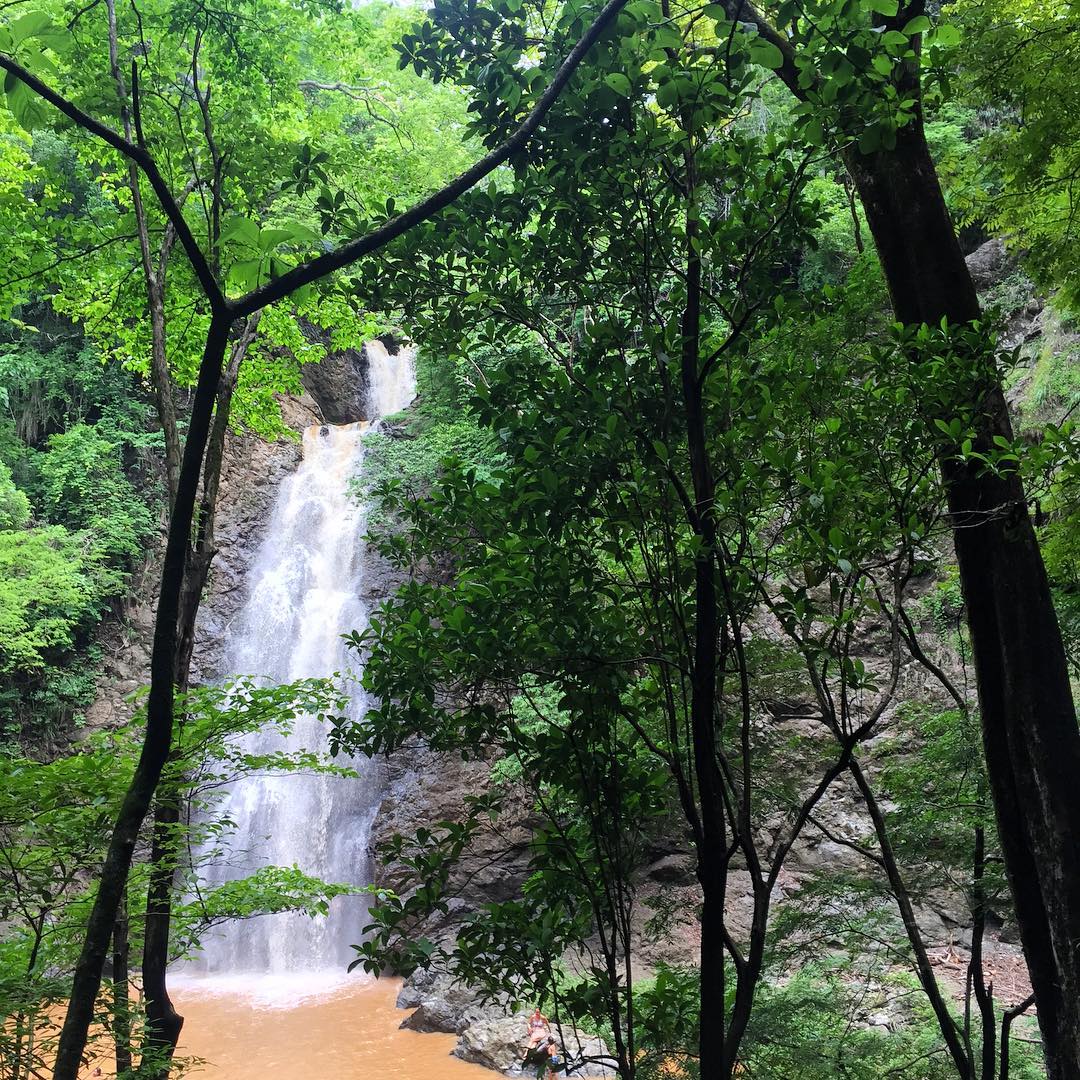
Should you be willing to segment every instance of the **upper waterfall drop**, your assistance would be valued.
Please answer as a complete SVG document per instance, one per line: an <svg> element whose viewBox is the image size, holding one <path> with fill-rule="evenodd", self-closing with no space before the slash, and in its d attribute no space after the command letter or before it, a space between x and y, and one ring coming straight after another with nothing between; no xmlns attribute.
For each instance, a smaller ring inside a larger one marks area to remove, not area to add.
<svg viewBox="0 0 1080 1080"><path fill-rule="evenodd" d="M396 354L391 354L381 340L375 339L364 346L368 363L367 386L368 419L372 422L400 411L409 405L416 396L415 362L415 349L402 347Z"/></svg>
<svg viewBox="0 0 1080 1080"><path fill-rule="evenodd" d="M351 482L363 473L364 435L377 419L405 408L415 396L414 352L404 348L392 356L381 341L368 343L367 420L345 425L314 425L303 432L303 457L299 468L281 484L266 534L248 574L248 598L235 621L226 655L228 672L277 683L349 672L358 676L356 655L346 647L341 634L364 627L370 614L362 600L365 565L365 510L351 490ZM325 881L364 884L371 880L367 840L379 799L378 786L361 760L358 779L305 774L248 776L228 786L218 812L236 824L217 872L221 880L244 876L265 865L294 866ZM362 897L338 897L326 918L315 920L302 915L282 914L231 924L207 937L197 968L216 975L342 974L360 937L367 902ZM252 752L327 750L327 730L316 716L299 717L288 739L267 731L245 738L244 747ZM368 705L355 677L344 681L351 716L361 717Z"/></svg>

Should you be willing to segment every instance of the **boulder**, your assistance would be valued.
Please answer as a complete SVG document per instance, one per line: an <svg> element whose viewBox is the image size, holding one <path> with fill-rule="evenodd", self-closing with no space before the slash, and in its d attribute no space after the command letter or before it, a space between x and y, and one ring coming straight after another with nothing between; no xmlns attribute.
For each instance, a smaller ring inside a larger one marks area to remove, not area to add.
<svg viewBox="0 0 1080 1080"><path fill-rule="evenodd" d="M663 857L651 864L645 872L648 878L657 882L685 885L693 885L696 881L695 859L689 854L671 854Z"/></svg>
<svg viewBox="0 0 1080 1080"><path fill-rule="evenodd" d="M434 998L430 1001L424 1001L400 1024L400 1028L426 1033L441 1033L460 1034L462 1030L460 1013L443 1000Z"/></svg>
<svg viewBox="0 0 1080 1080"><path fill-rule="evenodd" d="M485 1019L505 1016L506 1008L498 1003L483 1005L475 993L443 972L417 970L403 985L397 999L398 1008L416 1010L399 1025L403 1028L424 1032L439 1032L461 1034L470 1026Z"/></svg>
<svg viewBox="0 0 1080 1080"><path fill-rule="evenodd" d="M572 1031L568 1032L564 1029L569 1062L572 1069L571 1077L595 1077L612 1078L617 1076L616 1070L610 1065L598 1059L610 1059L608 1048L598 1037Z"/></svg>
<svg viewBox="0 0 1080 1080"><path fill-rule="evenodd" d="M1010 268L1010 259L1002 239L995 238L987 241L966 257L966 262L974 284L979 291L986 291L1000 282Z"/></svg>
<svg viewBox="0 0 1080 1080"><path fill-rule="evenodd" d="M522 1071L522 1063L525 1056L524 1040L526 1024L524 1014L510 1016L504 1015L489 1017L478 1021L464 1030L453 1054L461 1059L513 1076L534 1074L532 1069ZM608 1051L604 1043L598 1038L564 1026L561 1030L563 1052L571 1070L570 1077L613 1077L617 1074L612 1067L596 1059L608 1058ZM559 1030L553 1032L559 1038Z"/></svg>
<svg viewBox="0 0 1080 1080"><path fill-rule="evenodd" d="M520 1066L524 1055L523 1040L525 1025L520 1017L504 1016L478 1020L463 1031L453 1054L465 1061L475 1063L502 1073L513 1074L521 1072Z"/></svg>

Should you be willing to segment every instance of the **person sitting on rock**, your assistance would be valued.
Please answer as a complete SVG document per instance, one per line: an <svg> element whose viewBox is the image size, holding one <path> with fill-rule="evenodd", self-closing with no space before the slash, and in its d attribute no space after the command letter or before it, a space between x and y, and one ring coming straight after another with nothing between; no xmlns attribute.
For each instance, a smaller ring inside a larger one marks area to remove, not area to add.
<svg viewBox="0 0 1080 1080"><path fill-rule="evenodd" d="M545 1063L547 1070L547 1080L555 1080L556 1072L560 1071L563 1066L563 1061L558 1046L554 1037L548 1036L547 1043L545 1049L546 1059Z"/></svg>
<svg viewBox="0 0 1080 1080"><path fill-rule="evenodd" d="M547 1017L542 1014L539 1004L537 1004L532 1015L529 1019L527 1028L528 1034L527 1044L529 1049L537 1048L546 1036L550 1036L550 1025Z"/></svg>

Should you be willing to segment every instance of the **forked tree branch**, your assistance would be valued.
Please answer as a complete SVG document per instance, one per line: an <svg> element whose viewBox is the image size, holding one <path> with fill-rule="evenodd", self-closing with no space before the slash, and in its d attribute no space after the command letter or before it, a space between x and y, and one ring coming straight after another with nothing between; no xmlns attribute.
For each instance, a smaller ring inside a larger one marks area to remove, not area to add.
<svg viewBox="0 0 1080 1080"><path fill-rule="evenodd" d="M125 892L135 845L153 800L171 747L174 706L174 680L178 641L177 623L186 573L197 492L231 327L239 320L382 247L420 223L434 216L526 145L584 57L628 0L609 0L564 60L541 98L512 135L441 190L366 235L306 263L235 302L228 301L150 152L84 112L5 54L0 54L0 66L85 130L103 140L143 171L188 255L213 314L199 371L168 534L156 615L145 738L136 769L118 814L100 874L99 885L74 973L69 1004L56 1053L53 1080L77 1080L116 915Z"/></svg>
<svg viewBox="0 0 1080 1080"><path fill-rule="evenodd" d="M437 192L364 235L305 262L235 301L227 300L172 194L150 153L91 116L43 82L7 54L0 53L0 66L84 129L98 137L134 163L144 172L186 251L215 315L226 317L231 322L247 316L389 244L410 229L436 215L525 146L559 96L583 58L628 0L609 0L589 28L562 62L548 87L523 122L508 138Z"/></svg>
<svg viewBox="0 0 1080 1080"><path fill-rule="evenodd" d="M519 127L509 137L440 190L367 234L296 267L232 304L231 308L237 316L246 316L386 245L416 225L436 215L525 146L557 99L585 55L628 0L609 0L596 19L563 61L545 92Z"/></svg>

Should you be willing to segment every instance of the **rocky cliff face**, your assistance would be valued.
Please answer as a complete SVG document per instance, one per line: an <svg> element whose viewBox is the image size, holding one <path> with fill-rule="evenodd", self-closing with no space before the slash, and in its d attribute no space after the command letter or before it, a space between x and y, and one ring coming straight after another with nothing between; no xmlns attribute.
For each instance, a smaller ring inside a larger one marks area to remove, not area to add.
<svg viewBox="0 0 1080 1080"><path fill-rule="evenodd" d="M368 345L357 349L330 351L322 363L305 365L301 370L301 380L307 393L314 401L324 422L332 424L345 424L368 418L367 404L369 360ZM304 330L311 338L329 347L329 334L307 324ZM397 351L400 342L388 334L380 340L391 354Z"/></svg>
<svg viewBox="0 0 1080 1080"><path fill-rule="evenodd" d="M301 453L299 438L283 438L271 444L253 436L229 433L225 446L216 524L217 551L212 564L207 593L200 608L192 675L196 682L221 678L221 666L228 628L244 599L245 576L264 533L281 480L299 464ZM103 626L100 640L103 660L96 698L86 713L86 727L91 730L114 726L130 717L133 708L126 698L148 681L160 554L157 550L135 579L131 597L117 616ZM298 434L311 424L352 422L366 417L366 360L364 349L330 353L321 363L304 365L303 382L318 391L279 399L285 426Z"/></svg>

